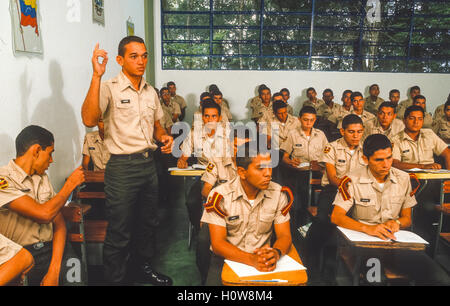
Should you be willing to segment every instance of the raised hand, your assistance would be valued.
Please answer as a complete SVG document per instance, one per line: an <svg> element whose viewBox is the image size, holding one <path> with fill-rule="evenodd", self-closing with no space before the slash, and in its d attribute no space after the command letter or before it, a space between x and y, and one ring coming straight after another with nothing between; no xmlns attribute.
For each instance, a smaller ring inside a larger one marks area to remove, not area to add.
<svg viewBox="0 0 450 306"><path fill-rule="evenodd" d="M108 62L108 58L107 54L108 54L105 50L99 49L99 45L97 42L95 49L93 53L92 62L94 74L99 77L103 76L106 70L106 66ZM101 64L99 58L103 58L103 60Z"/></svg>

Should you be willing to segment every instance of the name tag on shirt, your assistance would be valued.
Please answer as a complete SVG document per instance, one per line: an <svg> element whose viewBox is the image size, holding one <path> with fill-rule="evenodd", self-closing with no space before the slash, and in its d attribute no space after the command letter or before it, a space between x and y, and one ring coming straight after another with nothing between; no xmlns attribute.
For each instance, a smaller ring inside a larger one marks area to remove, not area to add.
<svg viewBox="0 0 450 306"><path fill-rule="evenodd" d="M230 223L231 221L235 221L240 219L240 216L232 216L234 217L229 217L228 221L229 219Z"/></svg>
<svg viewBox="0 0 450 306"><path fill-rule="evenodd" d="M122 100L121 103L124 104L129 104L132 102L129 100Z"/></svg>
<svg viewBox="0 0 450 306"><path fill-rule="evenodd" d="M411 150L407 150L403 151L403 153L409 153L410 151Z"/></svg>
<svg viewBox="0 0 450 306"><path fill-rule="evenodd" d="M89 150L93 151L94 149L95 151L95 147L89 147Z"/></svg>
<svg viewBox="0 0 450 306"><path fill-rule="evenodd" d="M369 203L372 201L369 199L361 199L360 201L363 203Z"/></svg>
<svg viewBox="0 0 450 306"><path fill-rule="evenodd" d="M338 160L339 163L346 163L346 160Z"/></svg>
<svg viewBox="0 0 450 306"><path fill-rule="evenodd" d="M302 144L296 144L295 147L302 147Z"/></svg>

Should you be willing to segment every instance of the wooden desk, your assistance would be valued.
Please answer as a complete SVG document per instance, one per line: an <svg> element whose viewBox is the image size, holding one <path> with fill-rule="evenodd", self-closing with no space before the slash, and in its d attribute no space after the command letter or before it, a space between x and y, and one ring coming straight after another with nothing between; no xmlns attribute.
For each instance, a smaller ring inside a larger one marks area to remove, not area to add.
<svg viewBox="0 0 450 306"><path fill-rule="evenodd" d="M275 273L270 274L261 276L254 276L239 278L237 274L225 263L222 272L222 281L223 285L228 286L304 286L307 284L308 278L306 270ZM299 263L303 265L298 253L293 244L288 255ZM253 283L248 280L272 280L275 279L279 279L288 280L288 283L279 283L273 282L267 283L253 282Z"/></svg>

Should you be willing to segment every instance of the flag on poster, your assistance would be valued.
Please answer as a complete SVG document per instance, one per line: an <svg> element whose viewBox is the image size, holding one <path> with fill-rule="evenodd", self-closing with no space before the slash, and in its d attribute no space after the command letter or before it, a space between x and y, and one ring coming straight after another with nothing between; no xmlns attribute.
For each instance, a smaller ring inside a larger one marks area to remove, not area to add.
<svg viewBox="0 0 450 306"><path fill-rule="evenodd" d="M19 0L20 4L21 16L21 20L20 22L22 26L30 26L34 28L35 28L35 32L39 37L39 32L37 18L37 13L36 9L37 7L36 0Z"/></svg>
<svg viewBox="0 0 450 306"><path fill-rule="evenodd" d="M14 46L14 51L42 54L43 50L42 35L42 31L40 26L41 18L39 12L39 0L10 0L10 8L12 24L12 30Z"/></svg>

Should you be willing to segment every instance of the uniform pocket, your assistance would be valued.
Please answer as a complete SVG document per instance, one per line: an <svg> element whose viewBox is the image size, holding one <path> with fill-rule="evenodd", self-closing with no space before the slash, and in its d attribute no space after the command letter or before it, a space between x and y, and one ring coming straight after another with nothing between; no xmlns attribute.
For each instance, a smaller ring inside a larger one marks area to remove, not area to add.
<svg viewBox="0 0 450 306"><path fill-rule="evenodd" d="M355 199L354 212L353 214L356 219L360 219L368 221L374 218L378 214L378 210L376 206L376 202L374 198L368 198L366 199Z"/></svg>
<svg viewBox="0 0 450 306"><path fill-rule="evenodd" d="M238 233L239 233L242 227L243 221L240 217L239 219L230 221L228 219L227 222L227 232L228 232L230 236L234 236Z"/></svg>
<svg viewBox="0 0 450 306"><path fill-rule="evenodd" d="M260 218L258 224L258 233L261 234L265 234L271 231L273 226L274 218L275 215L264 213L260 215Z"/></svg>

